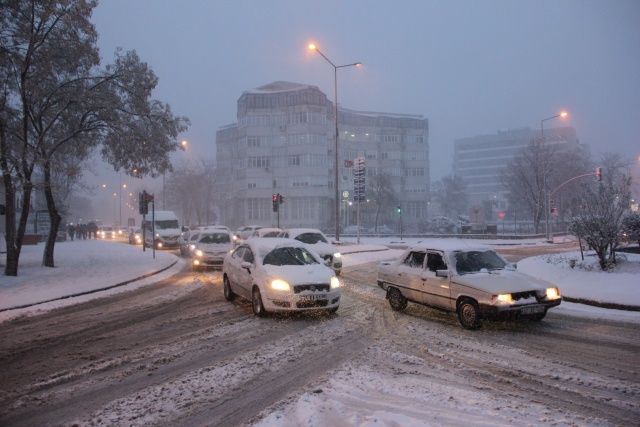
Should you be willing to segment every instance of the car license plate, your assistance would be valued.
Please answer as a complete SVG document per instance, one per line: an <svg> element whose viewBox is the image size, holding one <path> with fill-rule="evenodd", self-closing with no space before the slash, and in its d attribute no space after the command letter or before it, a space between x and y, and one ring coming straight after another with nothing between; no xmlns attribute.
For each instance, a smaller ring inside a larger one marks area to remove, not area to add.
<svg viewBox="0 0 640 427"><path fill-rule="evenodd" d="M524 315L540 313L544 311L544 306L534 306L530 307L526 307L522 308L520 312Z"/></svg>
<svg viewBox="0 0 640 427"><path fill-rule="evenodd" d="M327 296L323 294L318 294L320 295L306 295L302 296L302 299L312 301L324 300L327 299Z"/></svg>

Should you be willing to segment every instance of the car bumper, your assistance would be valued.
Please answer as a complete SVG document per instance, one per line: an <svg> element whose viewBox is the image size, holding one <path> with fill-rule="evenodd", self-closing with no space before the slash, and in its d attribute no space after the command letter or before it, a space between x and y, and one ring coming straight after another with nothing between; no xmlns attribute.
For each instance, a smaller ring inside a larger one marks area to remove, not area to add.
<svg viewBox="0 0 640 427"><path fill-rule="evenodd" d="M504 319L523 318L539 316L544 313L549 309L557 306L561 304L562 299L558 299L552 301L544 302L536 304L500 306L485 304L480 304L480 309L483 316L490 319Z"/></svg>
<svg viewBox="0 0 640 427"><path fill-rule="evenodd" d="M267 311L306 311L322 309L338 309L341 297L341 291L329 291L331 292L313 293L303 293L299 294L289 293L268 293L263 299L263 303Z"/></svg>
<svg viewBox="0 0 640 427"><path fill-rule="evenodd" d="M192 262L194 267L209 268L217 268L222 269L224 257L195 257Z"/></svg>

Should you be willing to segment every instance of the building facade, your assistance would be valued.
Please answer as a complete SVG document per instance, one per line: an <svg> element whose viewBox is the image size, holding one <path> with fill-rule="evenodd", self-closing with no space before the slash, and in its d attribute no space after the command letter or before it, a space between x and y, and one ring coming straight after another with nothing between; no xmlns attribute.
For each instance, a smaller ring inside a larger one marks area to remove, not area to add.
<svg viewBox="0 0 640 427"><path fill-rule="evenodd" d="M454 140L454 175L460 177L466 186L470 206L479 205L490 201L496 210L503 211L508 208L507 199L507 193L499 178L502 170L513 158L522 153L523 149L533 140L541 139L541 131L532 131L529 127L524 128L500 130L494 135L482 135ZM577 149L579 145L575 129L571 127L560 127L545 130L544 135L545 143L555 145L561 150Z"/></svg>
<svg viewBox="0 0 640 427"><path fill-rule="evenodd" d="M218 129L216 136L216 158L219 177L217 187L217 203L220 210L220 222L233 227L252 225L319 228L330 232L335 225L334 212L335 194L334 105L316 86L278 81L243 93L237 103L237 122ZM415 228L426 219L429 183L428 120L422 116L412 115L362 112L338 108L339 145L338 184L340 197L340 224L343 228L356 223L356 208L353 202L354 177L353 160L358 157L365 157L366 181L379 174L389 175L397 198L392 205L382 206L378 224L392 228L397 220L394 216L396 204L401 206L405 230ZM371 227L373 208L360 205L362 227ZM284 198L278 212L273 212L273 194L281 194ZM375 203L367 190L367 204Z"/></svg>

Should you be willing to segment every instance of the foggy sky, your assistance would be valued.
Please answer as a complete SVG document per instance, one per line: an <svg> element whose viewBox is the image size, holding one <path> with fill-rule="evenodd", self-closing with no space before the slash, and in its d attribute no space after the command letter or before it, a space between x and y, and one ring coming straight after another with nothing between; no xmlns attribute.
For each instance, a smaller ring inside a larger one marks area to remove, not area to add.
<svg viewBox="0 0 640 427"><path fill-rule="evenodd" d="M216 129L236 121L236 103L242 92L278 80L315 85L333 101L334 69L319 55L306 47L312 41L336 66L361 61L364 66L338 69L338 101L341 106L356 110L424 115L430 122L431 181L452 173L453 139L496 133L500 129L526 127L540 130L540 121L566 110L570 117L545 121L545 130L566 124L575 127L580 143L590 145L595 160L605 151L617 152L635 160L640 154L640 0L605 0L435 1L329 0L317 1L101 0L93 15L103 63L112 62L115 47L136 51L160 78L154 97L170 104L174 114L191 118L192 125L180 138L189 140L188 152L174 154L171 158L214 158ZM117 185L117 173L101 173L98 181L114 179Z"/></svg>

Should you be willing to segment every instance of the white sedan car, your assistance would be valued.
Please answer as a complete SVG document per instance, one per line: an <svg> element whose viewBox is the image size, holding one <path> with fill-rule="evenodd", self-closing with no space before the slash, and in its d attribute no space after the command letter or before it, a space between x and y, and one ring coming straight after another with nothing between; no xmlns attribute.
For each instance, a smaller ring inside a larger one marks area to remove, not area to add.
<svg viewBox="0 0 640 427"><path fill-rule="evenodd" d="M338 310L341 296L339 280L332 269L326 266L318 254L305 244L292 239L274 238L248 239L224 258L223 267L224 297L229 301L238 296L251 301L254 314L264 316L267 312L292 311L325 310L332 313Z"/></svg>

